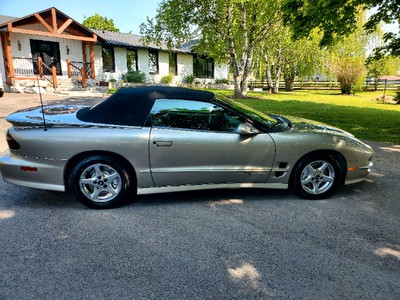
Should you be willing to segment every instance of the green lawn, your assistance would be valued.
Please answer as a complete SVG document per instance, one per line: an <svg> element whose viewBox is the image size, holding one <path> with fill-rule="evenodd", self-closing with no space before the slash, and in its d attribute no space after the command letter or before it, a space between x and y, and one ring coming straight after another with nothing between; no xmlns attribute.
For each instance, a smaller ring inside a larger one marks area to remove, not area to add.
<svg viewBox="0 0 400 300"><path fill-rule="evenodd" d="M292 92L281 92L276 95L270 95L265 92L248 92L249 99L235 99L238 101L263 112L275 113L277 114L302 117L326 123L340 128L352 133L357 137L362 139L400 144L400 105L378 103L375 99L382 95L382 92L362 92L355 95L341 95L336 91L296 91ZM211 90L217 94L232 96L232 91ZM394 96L395 93L392 91L386 94Z"/></svg>

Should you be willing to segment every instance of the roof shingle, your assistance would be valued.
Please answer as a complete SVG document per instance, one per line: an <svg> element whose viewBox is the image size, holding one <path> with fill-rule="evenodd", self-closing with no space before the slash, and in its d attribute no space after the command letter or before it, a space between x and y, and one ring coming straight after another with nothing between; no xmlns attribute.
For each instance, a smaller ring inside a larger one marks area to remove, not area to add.
<svg viewBox="0 0 400 300"><path fill-rule="evenodd" d="M116 32L112 32L103 30L91 29L95 34L97 34L100 38L104 40L106 45L121 47L132 48L152 49L164 51L168 51L172 50L174 52L187 53L191 53L190 49L185 47L168 49L167 45L164 41L160 46L154 43L150 42L149 44L145 44L142 36L133 34Z"/></svg>

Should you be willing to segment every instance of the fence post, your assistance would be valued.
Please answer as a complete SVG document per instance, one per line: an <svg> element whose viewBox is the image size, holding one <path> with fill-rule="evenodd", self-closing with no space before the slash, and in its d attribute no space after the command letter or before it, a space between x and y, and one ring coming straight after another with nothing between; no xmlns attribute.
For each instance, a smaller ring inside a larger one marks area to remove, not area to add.
<svg viewBox="0 0 400 300"><path fill-rule="evenodd" d="M42 59L39 55L38 60L38 65L39 77L42 78L43 76L43 68Z"/></svg>
<svg viewBox="0 0 400 300"><path fill-rule="evenodd" d="M86 76L86 72L85 68L81 68L81 73L82 79L81 84L82 82L82 88L86 88L86 83L87 79Z"/></svg>
<svg viewBox="0 0 400 300"><path fill-rule="evenodd" d="M58 85L57 80L57 73L56 66L53 65L51 68L52 72L53 86L55 88L57 88Z"/></svg>
<svg viewBox="0 0 400 300"><path fill-rule="evenodd" d="M71 78L71 64L69 59L66 60L67 66L68 79L69 78Z"/></svg>
<svg viewBox="0 0 400 300"><path fill-rule="evenodd" d="M387 77L385 80L384 93L384 97L385 97L387 86Z"/></svg>

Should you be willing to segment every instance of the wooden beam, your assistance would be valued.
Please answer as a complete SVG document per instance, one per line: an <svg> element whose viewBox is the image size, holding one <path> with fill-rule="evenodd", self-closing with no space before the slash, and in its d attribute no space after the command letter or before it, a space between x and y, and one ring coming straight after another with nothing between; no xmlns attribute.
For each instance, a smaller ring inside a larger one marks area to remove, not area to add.
<svg viewBox="0 0 400 300"><path fill-rule="evenodd" d="M69 77L70 79L72 74L71 71L71 64L69 59L66 60L67 66L68 79Z"/></svg>
<svg viewBox="0 0 400 300"><path fill-rule="evenodd" d="M56 33L57 31L57 22L56 11L54 7L52 8L51 9L52 21L53 25L52 23L53 27L53 32Z"/></svg>
<svg viewBox="0 0 400 300"><path fill-rule="evenodd" d="M53 28L37 13L36 12L35 16L39 21L49 32L53 32Z"/></svg>
<svg viewBox="0 0 400 300"><path fill-rule="evenodd" d="M91 78L94 79L95 79L95 61L94 56L93 43L89 43L89 52L91 68Z"/></svg>
<svg viewBox="0 0 400 300"><path fill-rule="evenodd" d="M56 88L58 87L57 78L57 73L56 66L53 65L51 68L52 74L53 83L53 87Z"/></svg>
<svg viewBox="0 0 400 300"><path fill-rule="evenodd" d="M61 34L73 21L72 19L69 19L58 29L57 34Z"/></svg>
<svg viewBox="0 0 400 300"><path fill-rule="evenodd" d="M78 40L90 42L96 42L97 40L97 36L93 34L93 37L87 37L75 36L63 34L56 34L48 32L40 31L25 29L16 28L12 28L9 32L28 34L45 36L61 38L69 39L74 40Z"/></svg>
<svg viewBox="0 0 400 300"><path fill-rule="evenodd" d="M38 66L39 76L41 79L43 76L43 65L42 58L39 56L37 59Z"/></svg>
<svg viewBox="0 0 400 300"><path fill-rule="evenodd" d="M83 62L85 64L87 60L86 48L86 44L83 40L82 44L82 48Z"/></svg>
<svg viewBox="0 0 400 300"><path fill-rule="evenodd" d="M13 83L12 79L15 76L12 58L12 53L10 36L9 32L6 32L1 34L1 39L3 54L4 65L5 71L6 81L8 85L12 85Z"/></svg>

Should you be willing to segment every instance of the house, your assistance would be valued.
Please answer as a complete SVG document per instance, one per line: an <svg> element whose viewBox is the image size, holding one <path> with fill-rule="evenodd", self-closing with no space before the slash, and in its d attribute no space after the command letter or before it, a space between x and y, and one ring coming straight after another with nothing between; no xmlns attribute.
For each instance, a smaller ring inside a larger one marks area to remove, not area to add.
<svg viewBox="0 0 400 300"><path fill-rule="evenodd" d="M165 45L145 44L138 35L89 29L54 7L20 18L5 16L0 16L0 29L1 43L0 54L3 58L0 62L0 72L4 82L5 90L24 91L23 87L33 87L38 79L42 86L59 88L70 80L78 83L84 87L88 84L94 84L112 79L120 81L123 75L131 70L137 70L143 72L146 76L146 81L150 83L159 83L162 77L171 73L174 74L174 83L178 84L183 82L185 77L189 75L195 75L196 79L204 83L212 82L216 79L228 78L228 68L226 64L216 65L212 59L196 55L187 47L170 49Z"/></svg>

